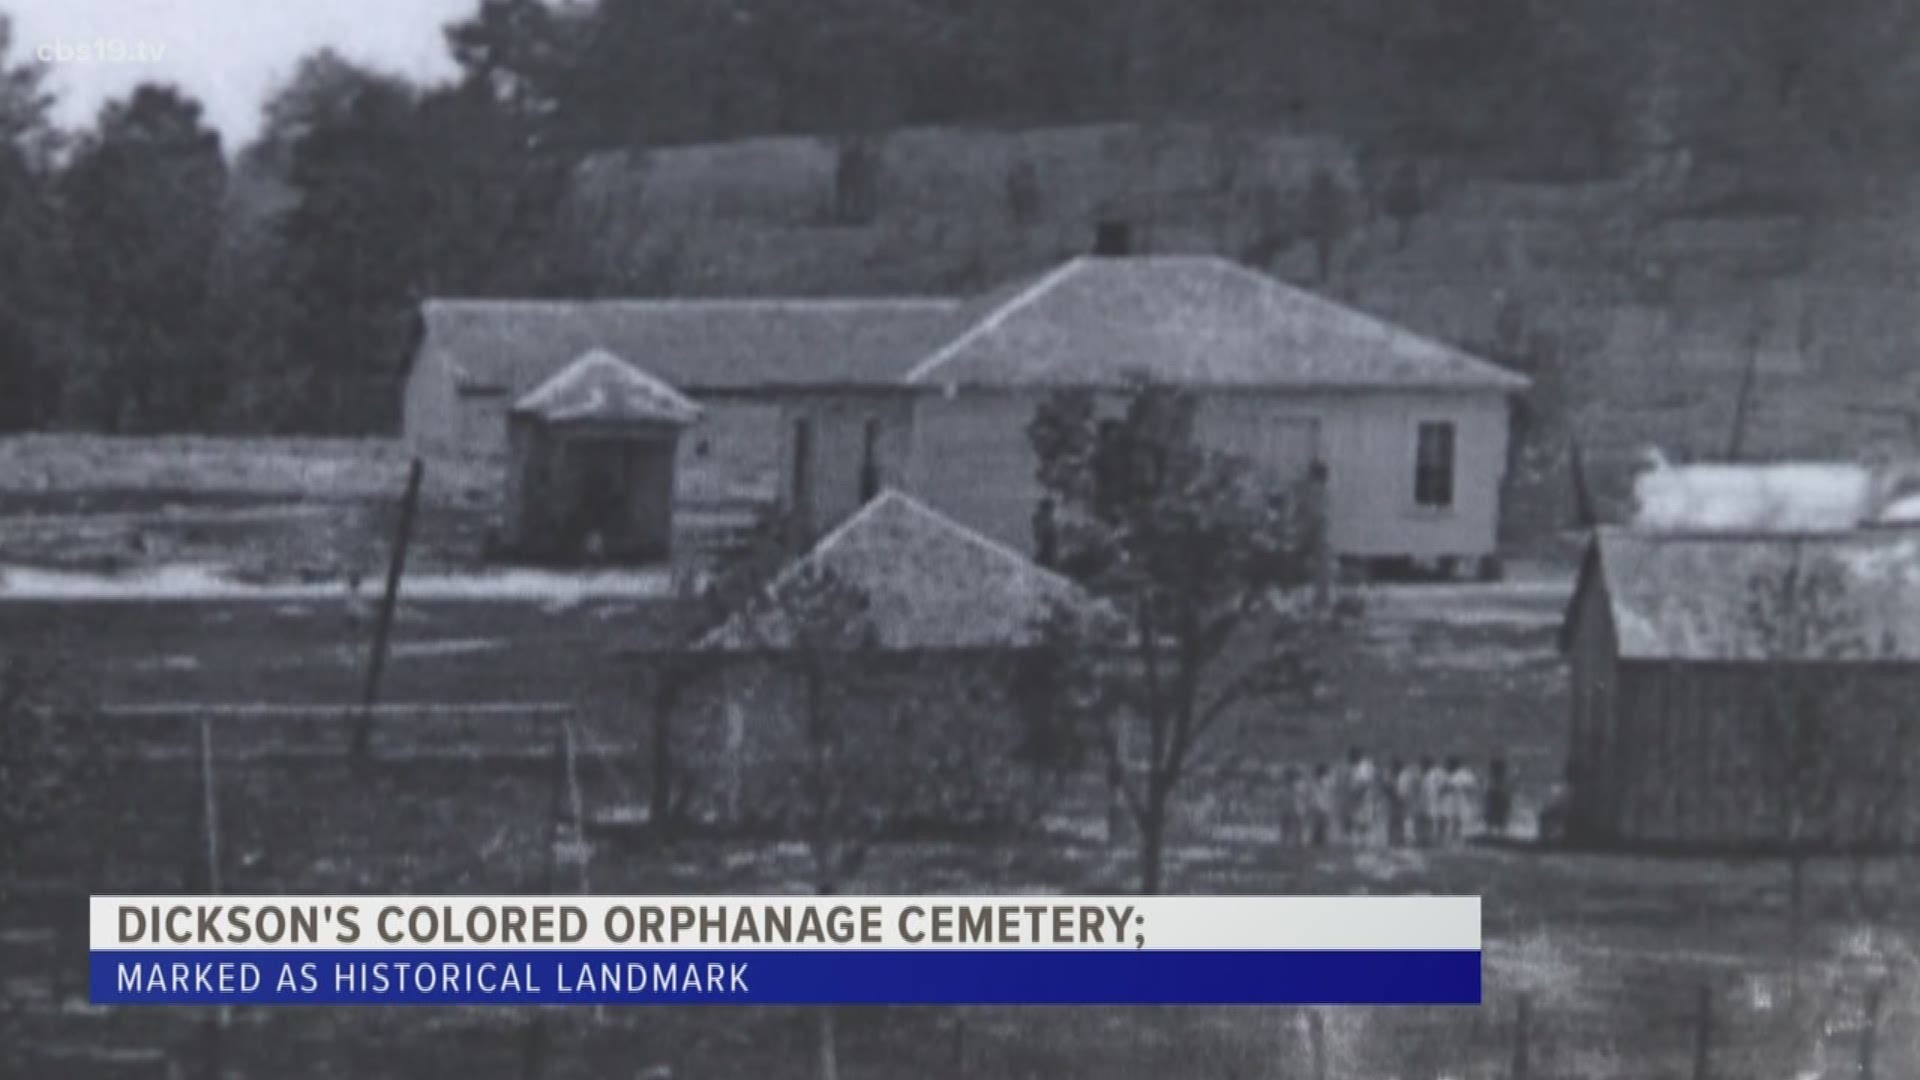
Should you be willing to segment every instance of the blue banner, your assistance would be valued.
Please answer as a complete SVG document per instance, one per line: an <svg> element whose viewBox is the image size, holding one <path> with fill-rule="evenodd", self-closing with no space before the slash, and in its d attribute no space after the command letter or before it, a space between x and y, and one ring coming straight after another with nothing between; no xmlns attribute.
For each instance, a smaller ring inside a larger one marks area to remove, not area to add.
<svg viewBox="0 0 1920 1080"><path fill-rule="evenodd" d="M98 950L91 954L91 999L102 1005L284 1005L971 1004L1061 1004L1472 1005L1481 1003L1482 971L1479 951L843 950L587 951L583 950L415 951L319 950L195 951Z"/></svg>

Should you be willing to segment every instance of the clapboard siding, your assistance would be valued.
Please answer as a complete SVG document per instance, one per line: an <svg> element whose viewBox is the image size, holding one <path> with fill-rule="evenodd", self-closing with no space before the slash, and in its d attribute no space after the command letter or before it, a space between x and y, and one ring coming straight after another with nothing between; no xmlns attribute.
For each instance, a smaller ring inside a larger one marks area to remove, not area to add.
<svg viewBox="0 0 1920 1080"><path fill-rule="evenodd" d="M1920 727L1907 704L1920 696L1920 665L1909 663L1779 663L1759 661L1621 660L1603 584L1586 576L1569 616L1567 647L1571 678L1571 822L1580 840L1607 845L1716 850L1779 848L1792 834L1787 821L1793 790L1780 710L1785 679L1825 688L1811 699L1833 702L1819 727L1820 758L1803 784L1804 837L1833 848L1920 843Z"/></svg>
<svg viewBox="0 0 1920 1080"><path fill-rule="evenodd" d="M1507 403L1502 395L1465 393L1289 393L1244 391L1202 394L1198 422L1201 439L1248 457L1283 482L1299 477L1316 455L1329 464L1330 540L1340 554L1359 557L1478 558L1494 553L1498 526L1499 494L1507 453ZM1031 520L1040 492L1026 429L1044 394L966 388L921 396L915 408L909 487L952 516L1024 551L1032 550ZM1423 421L1452 421L1456 426L1455 503L1448 511L1421 511L1413 499L1416 426Z"/></svg>

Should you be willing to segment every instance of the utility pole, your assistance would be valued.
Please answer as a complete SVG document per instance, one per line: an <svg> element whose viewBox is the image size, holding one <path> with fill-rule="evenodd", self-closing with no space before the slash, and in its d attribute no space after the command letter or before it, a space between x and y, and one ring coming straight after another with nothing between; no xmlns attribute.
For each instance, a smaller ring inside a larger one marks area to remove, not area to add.
<svg viewBox="0 0 1920 1080"><path fill-rule="evenodd" d="M390 632L424 474L424 463L416 457L411 463L385 587L375 626L361 713L353 735L352 756L356 766L364 765L370 759L373 715L378 699Z"/></svg>
<svg viewBox="0 0 1920 1080"><path fill-rule="evenodd" d="M1737 393L1726 455L1729 461L1738 461L1743 453L1752 400L1765 336L1764 315L1756 308L1747 341L1747 355Z"/></svg>

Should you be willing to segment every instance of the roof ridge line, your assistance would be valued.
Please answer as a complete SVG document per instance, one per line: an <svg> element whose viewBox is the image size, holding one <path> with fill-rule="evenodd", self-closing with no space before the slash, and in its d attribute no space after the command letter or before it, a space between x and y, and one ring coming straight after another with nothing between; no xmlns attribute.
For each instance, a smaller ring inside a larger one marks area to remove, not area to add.
<svg viewBox="0 0 1920 1080"><path fill-rule="evenodd" d="M876 507L890 496L900 496L898 489L886 488L836 526L804 553L784 566L757 591L758 596L770 598L806 566L814 564L825 550L843 538L851 526L874 511ZM729 629L742 620L748 607L742 604L729 613L722 621L700 637L693 647L697 650L713 648Z"/></svg>
<svg viewBox="0 0 1920 1080"><path fill-rule="evenodd" d="M1256 271L1224 256L1213 255L1200 258L1221 264L1235 274L1251 279L1265 287L1282 291L1290 296L1336 309L1351 316L1365 320L1384 338L1391 340L1397 335L1412 338L1439 348L1462 360L1515 380L1531 385L1532 379L1433 335L1387 319L1347 302L1286 281L1273 275Z"/></svg>
<svg viewBox="0 0 1920 1080"><path fill-rule="evenodd" d="M996 329L1014 314L1028 306L1067 277L1084 266L1085 257L1076 257L1053 269L1020 293L993 310L972 326L909 370L900 381L905 384L920 384L937 368L950 360L973 341Z"/></svg>
<svg viewBox="0 0 1920 1080"><path fill-rule="evenodd" d="M897 500L907 498L898 489L886 487L842 521L812 546L794 565L816 560L844 539L847 534L860 522L875 513L882 504L890 500Z"/></svg>
<svg viewBox="0 0 1920 1080"><path fill-rule="evenodd" d="M1041 565L1011 546L980 532L897 487L885 487L865 504L832 529L805 553L787 565L766 584L764 591L770 594L806 566L817 562L867 518L876 513L885 502L897 502L920 514L934 519L953 532L994 553L1013 560L1027 568L1076 590L1082 588L1066 576Z"/></svg>
<svg viewBox="0 0 1920 1080"><path fill-rule="evenodd" d="M854 524L872 514L880 504L890 497L904 497L897 489L889 487L882 490L853 513L843 520L798 557L789 562L760 589L762 595L771 595L804 567L814 562L831 547L841 541ZM713 633L717 634L726 624L716 628Z"/></svg>
<svg viewBox="0 0 1920 1080"><path fill-rule="evenodd" d="M661 307L924 307L957 308L965 305L962 297L927 295L894 295L869 297L851 296L810 297L804 296L708 297L586 297L568 298L546 297L426 297L421 302L422 306L517 306L572 307L595 305L615 305Z"/></svg>
<svg viewBox="0 0 1920 1080"><path fill-rule="evenodd" d="M938 520L965 538L995 554L1019 563L1025 568L1076 590L1083 588L1064 574L1046 567L1012 546L964 523L909 493L898 489L886 489L910 507Z"/></svg>

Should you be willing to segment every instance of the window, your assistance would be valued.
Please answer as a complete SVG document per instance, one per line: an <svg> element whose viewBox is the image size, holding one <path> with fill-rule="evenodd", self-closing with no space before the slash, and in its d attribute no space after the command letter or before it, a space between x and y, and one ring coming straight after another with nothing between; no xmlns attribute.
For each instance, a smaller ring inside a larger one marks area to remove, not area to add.
<svg viewBox="0 0 1920 1080"><path fill-rule="evenodd" d="M1429 421L1419 423L1417 431L1414 490L1416 506L1426 509L1447 509L1454 503L1455 425L1449 421Z"/></svg>

